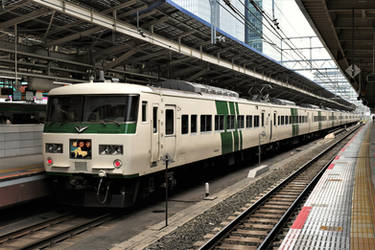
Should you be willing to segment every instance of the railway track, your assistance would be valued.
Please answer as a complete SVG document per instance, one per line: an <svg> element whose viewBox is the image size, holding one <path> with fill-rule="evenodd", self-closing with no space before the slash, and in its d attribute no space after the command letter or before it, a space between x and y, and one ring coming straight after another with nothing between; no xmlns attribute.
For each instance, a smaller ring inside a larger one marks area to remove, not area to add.
<svg viewBox="0 0 375 250"><path fill-rule="evenodd" d="M54 216L39 222L32 223L23 227L0 235L0 249L39 249L47 247L80 233L105 222L114 219L115 215L110 213L85 215L80 213L67 212L63 214Z"/></svg>
<svg viewBox="0 0 375 250"><path fill-rule="evenodd" d="M226 226L207 241L204 245L199 248L200 250L213 249L265 249L277 247L278 234L282 233L282 229L313 188L325 170L332 161L339 150L358 127L349 132L301 167L287 178L277 185L234 219Z"/></svg>

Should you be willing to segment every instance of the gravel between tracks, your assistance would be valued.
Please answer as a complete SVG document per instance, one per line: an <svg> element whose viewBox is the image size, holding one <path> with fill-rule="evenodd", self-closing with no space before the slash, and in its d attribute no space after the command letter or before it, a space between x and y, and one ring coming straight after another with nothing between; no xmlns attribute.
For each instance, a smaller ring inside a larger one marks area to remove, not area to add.
<svg viewBox="0 0 375 250"><path fill-rule="evenodd" d="M251 185L208 210L204 213L196 217L175 230L171 233L163 237L156 242L144 249L150 250L159 249L193 249L197 248L193 244L199 241L205 241L203 236L211 232L215 228L223 226L219 225L235 212L240 210L245 204L250 202L253 198L265 191L281 179L283 179L289 175L314 156L330 145L332 142L322 144L307 152L297 159L293 159L279 168L274 169L262 178Z"/></svg>

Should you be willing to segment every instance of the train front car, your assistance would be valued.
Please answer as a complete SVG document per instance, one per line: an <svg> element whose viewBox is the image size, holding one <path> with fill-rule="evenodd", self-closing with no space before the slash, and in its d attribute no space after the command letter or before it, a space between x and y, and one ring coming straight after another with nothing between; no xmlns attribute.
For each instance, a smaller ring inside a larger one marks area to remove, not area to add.
<svg viewBox="0 0 375 250"><path fill-rule="evenodd" d="M56 197L59 202L72 205L87 206L125 207L133 204L137 191L137 179L139 172L136 166L143 164L138 161L145 157L141 153L133 152L137 150L135 138L137 127L140 93L144 91L151 91L146 87L127 84L105 83L86 83L62 87L51 90L49 94L47 117L43 135L44 155L44 161L45 169L50 178L56 192ZM138 138L138 147L142 147L141 143Z"/></svg>

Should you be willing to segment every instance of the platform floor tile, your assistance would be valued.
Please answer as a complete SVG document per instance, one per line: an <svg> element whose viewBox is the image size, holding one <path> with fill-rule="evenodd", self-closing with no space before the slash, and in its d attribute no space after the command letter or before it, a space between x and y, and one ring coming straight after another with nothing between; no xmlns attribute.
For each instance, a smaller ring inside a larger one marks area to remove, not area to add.
<svg viewBox="0 0 375 250"><path fill-rule="evenodd" d="M280 249L350 249L352 196L354 189L354 184L356 164L360 146L368 127L366 124L355 136L352 140L345 145L344 150L341 150L332 163L325 172L312 192L305 203L303 208L282 243ZM306 215L305 211L309 211Z"/></svg>
<svg viewBox="0 0 375 250"><path fill-rule="evenodd" d="M375 221L375 196L374 187L371 178L371 167L369 158L370 156L369 152L371 139L374 137L370 137L373 129L368 129L360 150L359 156L355 173L355 182L353 196L351 230L351 249L375 249L375 227L374 229Z"/></svg>

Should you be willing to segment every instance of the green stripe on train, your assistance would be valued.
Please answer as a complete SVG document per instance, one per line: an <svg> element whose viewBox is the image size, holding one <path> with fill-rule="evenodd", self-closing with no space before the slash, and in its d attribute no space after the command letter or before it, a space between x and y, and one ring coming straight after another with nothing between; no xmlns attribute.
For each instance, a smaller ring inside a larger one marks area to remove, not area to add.
<svg viewBox="0 0 375 250"><path fill-rule="evenodd" d="M229 153L233 151L233 143L232 134L231 132L227 132L227 119L226 115L230 114L229 113L228 106L227 102L223 101L215 101L216 105L217 114L220 115L225 115L224 124L224 126L225 132L220 133L221 138L222 150L222 154L224 154Z"/></svg>
<svg viewBox="0 0 375 250"><path fill-rule="evenodd" d="M237 126L238 126L237 121L237 119L235 119L234 122L235 131L231 132L233 133L234 148L233 151L237 151L239 150L238 143L239 145L239 140ZM235 104L234 102L229 102L229 105L230 115L236 115Z"/></svg>
<svg viewBox="0 0 375 250"><path fill-rule="evenodd" d="M239 149L242 150L243 148L243 141L242 132L241 130L237 131L239 132ZM239 110L239 106L238 103L235 103L236 113L238 115L240 114ZM243 122L245 123L245 115L244 118Z"/></svg>
<svg viewBox="0 0 375 250"><path fill-rule="evenodd" d="M297 136L299 133L298 114L298 110L295 108L291 108L291 114L293 118L291 119L293 119L292 122L293 120L292 127L292 136ZM298 118L295 118L296 117Z"/></svg>
<svg viewBox="0 0 375 250"><path fill-rule="evenodd" d="M81 134L95 133L102 134L135 134L136 130L136 123L126 124L119 124L121 125L113 124L103 124L81 123L47 123L44 127L44 133L78 133L75 127L80 128L86 127L88 128L81 132Z"/></svg>
<svg viewBox="0 0 375 250"><path fill-rule="evenodd" d="M227 102L223 101L216 101L216 107L218 116L219 115L227 115L229 114L228 109Z"/></svg>
<svg viewBox="0 0 375 250"><path fill-rule="evenodd" d="M233 148L232 141L232 133L230 132L222 132L221 134L220 132L222 147L222 154L231 153Z"/></svg>

